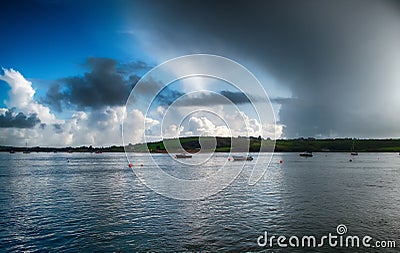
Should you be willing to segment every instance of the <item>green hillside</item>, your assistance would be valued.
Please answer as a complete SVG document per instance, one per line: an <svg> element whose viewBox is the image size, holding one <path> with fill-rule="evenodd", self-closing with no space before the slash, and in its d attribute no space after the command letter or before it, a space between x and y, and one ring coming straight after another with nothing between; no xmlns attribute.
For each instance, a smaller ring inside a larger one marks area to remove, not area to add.
<svg viewBox="0 0 400 253"><path fill-rule="evenodd" d="M351 150L354 142L354 150L360 152L400 152L400 139L368 139L354 140L350 138L334 139L330 139L298 138L300 139L280 140L276 141L275 152L300 152L304 151L321 152L347 152ZM165 146L168 146L168 151L172 152L179 151L179 143L187 152L197 152L202 147L206 151L214 151L213 147L207 150L207 146L214 147L214 137L184 137L177 139L167 139L163 141L147 143L148 150L152 152L166 152ZM231 149L231 143L234 148L232 151L243 151L258 152L262 143L264 148L260 151L272 151L273 141L252 137L249 138L239 137L232 138L228 137L215 137L217 142L215 152L229 152ZM137 152L143 152L147 151L146 144L136 144L133 149ZM201 146L200 143L204 144Z"/></svg>

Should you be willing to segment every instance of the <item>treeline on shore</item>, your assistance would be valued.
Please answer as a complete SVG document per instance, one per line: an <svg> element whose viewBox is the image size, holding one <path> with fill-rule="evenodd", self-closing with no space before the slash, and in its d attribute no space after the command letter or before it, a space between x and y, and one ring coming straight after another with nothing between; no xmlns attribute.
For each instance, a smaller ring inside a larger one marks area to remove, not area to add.
<svg viewBox="0 0 400 253"><path fill-rule="evenodd" d="M78 152L100 153L105 152L124 152L124 150L123 146L118 146L112 145L114 146L104 147L80 146L78 147L42 147L38 146L32 147L22 147L4 146L0 146L0 152L27 152L25 151L34 152L46 152L50 153L50 152L54 153L63 152L69 153Z"/></svg>
<svg viewBox="0 0 400 253"><path fill-rule="evenodd" d="M168 139L156 142L137 144L134 145L130 144L125 147L121 146L98 147L86 146L57 148L51 147L22 147L0 146L0 152L22 152L26 151L33 152L89 152L93 153L112 152L124 152L125 150L131 152L147 152L147 150L155 153L178 152L180 147L189 152L196 152L200 150L207 152L227 152L231 151L236 152L244 151L257 152L269 152L274 150L276 152L301 152L305 151L318 152L347 152L353 150L359 152L400 152L400 139L357 139L347 138L325 139L306 138L290 139L280 139L275 142L269 139L263 139L260 137L236 137L232 138L228 137L184 137L182 138Z"/></svg>
<svg viewBox="0 0 400 253"><path fill-rule="evenodd" d="M263 139L260 137L237 137L233 138L227 137L188 137L179 139L180 144L186 151L204 149L204 146L211 145L208 143L216 142L216 148L214 148L216 152L230 152L232 146L236 151L265 152L273 151L278 152L301 152L305 151L318 152L348 152L352 150L359 152L400 152L400 139L357 139L347 138L325 139L306 138L290 139L279 139L275 141L268 139ZM135 145L134 148L137 152L145 151L146 146L151 152L162 152L166 150L165 145L167 145L168 151L173 150L174 144L178 143L178 139L171 139L162 141ZM247 142L240 141L240 139L246 139ZM242 144L247 143L247 146Z"/></svg>

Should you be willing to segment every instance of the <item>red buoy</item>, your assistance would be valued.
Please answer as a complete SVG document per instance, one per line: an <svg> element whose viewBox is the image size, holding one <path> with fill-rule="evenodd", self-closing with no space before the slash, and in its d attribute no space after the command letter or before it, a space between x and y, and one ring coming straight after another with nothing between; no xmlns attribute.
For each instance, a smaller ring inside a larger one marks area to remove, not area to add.
<svg viewBox="0 0 400 253"><path fill-rule="evenodd" d="M131 168L134 166L132 165L134 164L130 163L127 165Z"/></svg>
<svg viewBox="0 0 400 253"><path fill-rule="evenodd" d="M280 164L284 163L283 162L283 160L280 160Z"/></svg>
<svg viewBox="0 0 400 253"><path fill-rule="evenodd" d="M230 161L230 157L228 157L228 161Z"/></svg>
<svg viewBox="0 0 400 253"><path fill-rule="evenodd" d="M144 164L140 164L141 168L143 165Z"/></svg>

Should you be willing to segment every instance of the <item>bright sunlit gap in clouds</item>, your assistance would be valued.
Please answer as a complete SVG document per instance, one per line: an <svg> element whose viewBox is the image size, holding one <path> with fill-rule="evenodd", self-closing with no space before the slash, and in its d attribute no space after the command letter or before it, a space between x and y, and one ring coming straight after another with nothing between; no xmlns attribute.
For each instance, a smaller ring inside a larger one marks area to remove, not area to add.
<svg viewBox="0 0 400 253"><path fill-rule="evenodd" d="M217 78L196 76L194 77L184 78L172 83L154 98L149 113L164 124L156 127L162 127L162 137L169 138L183 136L258 136L262 136L266 138L275 138L275 135L280 137L282 133L282 126L278 124L276 127L276 133L272 131L274 119L272 114L268 121L271 123L262 126L258 114L253 107L253 103L269 103L257 94L246 94L231 84ZM154 139L161 139L160 136L154 136ZM183 91L178 93L170 91Z"/></svg>

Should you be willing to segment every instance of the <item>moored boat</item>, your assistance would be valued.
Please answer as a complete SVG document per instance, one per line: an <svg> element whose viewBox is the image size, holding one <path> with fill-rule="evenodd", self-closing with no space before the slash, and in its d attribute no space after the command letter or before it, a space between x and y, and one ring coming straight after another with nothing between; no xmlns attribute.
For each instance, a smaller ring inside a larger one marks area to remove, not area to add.
<svg viewBox="0 0 400 253"><path fill-rule="evenodd" d="M306 151L304 152L299 154L299 156L304 157L313 157L313 156L312 152Z"/></svg>
<svg viewBox="0 0 400 253"><path fill-rule="evenodd" d="M23 150L23 154L29 154L32 152L28 149L27 142L26 140L26 146L25 144L26 147L24 151Z"/></svg>
<svg viewBox="0 0 400 253"><path fill-rule="evenodd" d="M357 150L356 152L355 149L355 144L354 146L355 142L355 139L353 139L351 153L349 153L353 156L357 156L358 154Z"/></svg>
<svg viewBox="0 0 400 253"><path fill-rule="evenodd" d="M192 155L184 154L177 154L176 153L175 158L179 159L186 158L192 158Z"/></svg>
<svg viewBox="0 0 400 253"><path fill-rule="evenodd" d="M252 161L253 159L253 157L249 155L247 156L237 155L232 156L233 160L236 161Z"/></svg>

